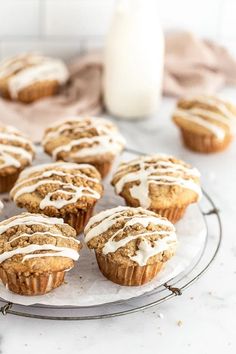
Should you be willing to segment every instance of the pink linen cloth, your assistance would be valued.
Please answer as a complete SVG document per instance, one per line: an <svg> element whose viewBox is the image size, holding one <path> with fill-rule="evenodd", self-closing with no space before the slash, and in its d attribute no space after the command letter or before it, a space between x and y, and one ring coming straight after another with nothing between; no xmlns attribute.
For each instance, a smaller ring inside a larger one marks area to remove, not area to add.
<svg viewBox="0 0 236 354"><path fill-rule="evenodd" d="M0 122L12 125L20 129L30 136L35 141L39 141L42 137L43 132L45 128L60 118L77 115L98 115L104 108L102 97L102 86L103 64L102 55L99 53L91 53L76 59L69 65L70 77L68 85L56 96L42 99L29 105L8 101L0 98ZM212 42L200 39L188 32L166 34L166 46L163 90L163 94L178 97L186 94L205 93L214 93L227 84L236 84L236 61L229 53L226 49Z"/></svg>

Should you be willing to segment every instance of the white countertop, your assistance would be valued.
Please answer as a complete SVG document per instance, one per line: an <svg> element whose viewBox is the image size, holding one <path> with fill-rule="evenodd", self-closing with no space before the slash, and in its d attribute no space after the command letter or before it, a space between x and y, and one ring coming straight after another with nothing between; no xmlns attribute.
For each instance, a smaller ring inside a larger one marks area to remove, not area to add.
<svg viewBox="0 0 236 354"><path fill-rule="evenodd" d="M171 122L170 116L174 103L173 99L164 99L159 115L148 121L118 122L121 129L127 140L129 147L148 152L164 152L171 153L188 161L200 169L202 173L202 181L203 185L220 209L223 223L223 243L219 254L216 260L204 276L180 296L148 310L122 317L103 320L76 322L63 322L36 320L8 315L4 317L0 315L0 354L51 353L87 353L108 353L117 354L123 352L132 354L167 353L186 354L236 353L236 236L234 219L236 218L236 140L226 152L209 155L203 155L190 152L182 146L177 129ZM230 98L235 98L236 90L228 90L223 93Z"/></svg>

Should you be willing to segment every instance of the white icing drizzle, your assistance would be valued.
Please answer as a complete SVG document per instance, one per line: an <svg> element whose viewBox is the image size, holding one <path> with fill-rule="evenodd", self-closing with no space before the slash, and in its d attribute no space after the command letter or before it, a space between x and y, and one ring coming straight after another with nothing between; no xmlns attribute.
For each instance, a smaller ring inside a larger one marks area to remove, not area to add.
<svg viewBox="0 0 236 354"><path fill-rule="evenodd" d="M62 121L58 126L57 124L55 130L48 132L43 140L43 144L46 145L50 141L57 138L61 135L63 135L63 132L69 129L73 131L73 133L85 132L92 128L97 130L97 135L89 137L84 137L73 139L68 143L64 145L56 147L52 152L52 157L56 160L59 153L64 152L70 152L70 156L66 157L67 161L72 161L77 158L80 158L88 156L93 156L102 154L107 153L111 153L115 155L122 151L123 147L125 143L124 139L117 130L115 126L111 125L111 123L105 119L101 118L93 118L80 117L76 118L72 118L71 120ZM71 152L74 147L80 148L75 152ZM89 146L83 147L79 147L84 143ZM77 123L79 124L72 124Z"/></svg>
<svg viewBox="0 0 236 354"><path fill-rule="evenodd" d="M75 184L69 183L54 179L50 179L49 177L56 176L70 176L74 177L78 176L84 179L92 180L94 182L100 182L96 179L92 179L88 177L83 173L75 174L70 174L63 171L59 171L54 169L50 170L44 171L45 165L39 165L41 166L32 167L29 171L25 170L11 191L11 195L15 201L22 195L27 193L31 193L36 191L38 187L49 184L50 185L54 184L58 186L57 190L48 193L40 202L40 209L44 209L49 206L52 206L58 209L60 209L65 206L77 202L80 198L85 197L90 197L96 199L100 199L101 195L96 191L88 186L76 186ZM88 167L91 165L83 164L81 165L77 164L73 164L74 168L73 169L81 170L86 167ZM60 198L53 200L53 196L59 194L57 193L61 193L65 196L69 196L69 199L65 199L61 196ZM30 177L31 173L38 172L43 171L39 176ZM62 167L65 171L72 168L70 163L67 167L66 163L62 164L67 168ZM58 168L62 163L56 163L50 165ZM24 185L29 183L31 185Z"/></svg>
<svg viewBox="0 0 236 354"><path fill-rule="evenodd" d="M22 136L16 135L20 132L14 128L10 126L5 126L2 130L0 126L0 141L6 141L10 143L9 145L4 143L0 143L0 161L1 159L0 167L1 169L9 166L13 166L17 168L21 167L21 163L20 163L19 159L24 159L31 163L33 157L34 147L32 143L26 138ZM12 145L13 141L14 142L22 144L26 144L31 148L32 152L26 150L24 147Z"/></svg>
<svg viewBox="0 0 236 354"><path fill-rule="evenodd" d="M27 246L19 248L14 249L10 251L6 251L0 254L0 264L6 260L13 257L15 255L21 254L24 255L22 260L23 262L28 259L42 257L47 257L51 256L56 257L66 257L76 261L79 257L78 251L70 247L66 247L56 246L52 244L46 244L40 245L36 244L32 244ZM22 214L15 217L10 218L6 221L0 223L0 236L4 233L9 229L14 227L24 225L28 226L33 225L38 225L49 228L54 225L63 225L64 223L63 219L48 217L38 214ZM51 236L65 239L70 240L78 244L81 242L73 237L67 237L58 233L54 233L49 231L37 231L32 234L23 233L8 240L6 243L10 244L15 241L23 237L27 237L40 236L40 238ZM30 253L37 251L47 251L47 250L56 252L39 253L33 254Z"/></svg>
<svg viewBox="0 0 236 354"><path fill-rule="evenodd" d="M167 250L172 246L176 244L176 236L173 232L173 234L157 240L158 241L153 241L154 246L149 243L146 239L142 239L142 240L139 245L139 250L137 251L135 256L131 257L130 256L131 260L135 261L141 266L142 266L146 265L149 258L155 255L163 252Z"/></svg>
<svg viewBox="0 0 236 354"><path fill-rule="evenodd" d="M207 105L213 109L214 110L215 108L223 115L227 118L233 120L235 120L236 118L235 114L233 114L227 106L226 102L223 101L218 98L211 97L207 96L198 96L196 97L188 97L188 100L202 104L200 103L202 103Z"/></svg>
<svg viewBox="0 0 236 354"><path fill-rule="evenodd" d="M41 164L36 166L29 167L21 172L20 177L20 179L24 179L29 177L31 174L42 171L44 169L46 170L45 173L53 171L53 169L58 168L60 168L66 171L71 169L80 171L84 169L92 169L95 171L97 171L95 167L93 165L82 163L79 164L75 163L62 162L57 162ZM98 180L94 178L86 177L88 180L95 181L93 182L98 181ZM82 176L82 175L87 176L81 172L79 175ZM58 173L62 172L57 170L57 174ZM72 176L77 176L76 174ZM68 175L68 173L65 174Z"/></svg>
<svg viewBox="0 0 236 354"><path fill-rule="evenodd" d="M57 176L64 177L62 176L74 177L78 177L91 181L95 183L99 183L99 180L95 178L88 177L88 176L82 173L70 174L69 172L65 172L53 169L51 170L47 170L38 176L28 178L26 176L29 176L29 171L26 170L26 173L23 174L24 175L24 179L21 174L15 187L13 187L11 192L14 194L16 189L23 185L27 182L28 183L30 182L37 181L41 178L48 178L53 176ZM39 171L38 166L36 166L36 168L33 167L34 172ZM69 169L68 168L68 166L66 166L65 170ZM70 167L70 169L72 168L74 167ZM27 178L27 181L25 179Z"/></svg>
<svg viewBox="0 0 236 354"><path fill-rule="evenodd" d="M9 218L7 221L0 222L0 235L7 231L8 229L16 226L25 225L29 226L32 225L40 225L44 226L49 225L62 225L65 221L61 218L47 217L43 215L37 214L23 214Z"/></svg>
<svg viewBox="0 0 236 354"><path fill-rule="evenodd" d="M13 242L24 237L28 237L26 238L38 236L42 237L46 237L50 236L65 239L70 239L66 236L64 236L58 233L53 233L49 231L42 232L38 232L38 231L32 234L24 233L23 233L17 236L10 239L10 240L6 242L10 244ZM72 240L77 243L80 244L80 241L74 238Z"/></svg>
<svg viewBox="0 0 236 354"><path fill-rule="evenodd" d="M69 76L68 71L64 63L60 60L45 57L36 55L21 55L23 56L13 58L5 62L1 68L0 73L0 78L7 78L9 75L13 75L8 78L8 87L12 98L17 98L20 91L26 87L40 81L56 80L58 83L62 84L66 82Z"/></svg>
<svg viewBox="0 0 236 354"><path fill-rule="evenodd" d="M211 122L200 116L190 110L176 109L176 111L174 113L175 116L178 116L185 120L190 121L205 128L213 134L220 140L223 140L225 136L225 130L212 122Z"/></svg>
<svg viewBox="0 0 236 354"><path fill-rule="evenodd" d="M55 251L57 252L49 253L30 254L23 257L23 262L28 259L32 258L43 257L53 256L53 257L57 256L70 258L75 261L77 261L79 257L79 255L77 251L71 248L65 247L61 247L50 244L41 245L31 244L31 245L24 247L15 249L7 252L3 252L0 256L0 264L6 260L13 257L13 256L21 254L26 254L31 253L37 251L41 251L48 250Z"/></svg>
<svg viewBox="0 0 236 354"><path fill-rule="evenodd" d="M116 128L113 126L108 127L107 124L111 122L103 118L97 118L89 117L91 118L83 117L79 117L81 116L75 117L75 116L56 122L55 123L52 127L54 130L47 132L44 138L43 139L43 144L45 144L49 142L49 141L59 137L64 131L73 129L73 133L78 133L83 132L90 129L95 128L98 132L100 134L104 133L109 134L110 130L114 130Z"/></svg>
<svg viewBox="0 0 236 354"><path fill-rule="evenodd" d="M123 247L135 239L141 239L141 241L136 252L135 256L130 256L130 259L136 261L141 266L146 265L149 258L154 255L158 254L175 246L177 242L174 226L166 219L159 218L158 216L153 213L140 208L118 207L100 213L91 218L85 229L85 242L87 243L95 237L97 237L107 231L118 222L125 221L124 226L116 231L106 242L102 250L103 254L105 255L116 252L119 248ZM151 223L160 226L164 226L168 228L168 230L164 230L146 231L142 233L134 234L133 235L131 230L128 236L117 241L115 239L118 235L123 233L127 228L137 224L139 224L146 228ZM153 241L153 246L146 238L154 235L160 236L159 240ZM134 215L130 216L126 216L121 213L127 210L131 210L134 211ZM141 214L142 211L146 214Z"/></svg>
<svg viewBox="0 0 236 354"><path fill-rule="evenodd" d="M199 185L192 178L201 176L196 168L189 168L177 163L165 160L168 156L158 155L153 156L141 157L130 162L121 165L118 169L115 175L116 176L123 172L126 167L136 165L138 166L138 170L133 172L128 172L118 179L115 185L115 190L118 195L121 193L126 183L138 181L139 185L133 185L130 189L130 193L133 198L137 199L142 207L146 208L150 207L151 201L149 194L149 184L168 185L177 185L183 188L193 190L198 196L199 199L202 193ZM174 175L169 175L171 173Z"/></svg>
<svg viewBox="0 0 236 354"><path fill-rule="evenodd" d="M32 142L30 141L26 138L22 136L16 135L9 132L5 132L1 131L0 134L0 139L3 139L9 141L15 141L21 143L30 145L30 147L31 147L33 151L34 149Z"/></svg>
<svg viewBox="0 0 236 354"><path fill-rule="evenodd" d="M179 116L183 119L190 121L199 125L205 128L214 134L218 139L223 140L225 136L225 130L221 127L214 123L219 122L225 125L229 130L233 134L236 130L236 115L227 107L227 103L217 98L206 96L191 96L187 98L187 102L188 101L194 105L191 108L185 108L177 107L176 112L175 110L174 115ZM195 102L198 105L202 104L208 106L203 108L200 106L194 106ZM217 112L214 111L217 110Z"/></svg>

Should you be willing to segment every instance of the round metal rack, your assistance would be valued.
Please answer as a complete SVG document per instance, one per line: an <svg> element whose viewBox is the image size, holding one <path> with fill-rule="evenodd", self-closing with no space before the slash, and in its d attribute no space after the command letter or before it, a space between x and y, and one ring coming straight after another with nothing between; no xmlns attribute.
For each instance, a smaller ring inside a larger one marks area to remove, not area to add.
<svg viewBox="0 0 236 354"><path fill-rule="evenodd" d="M96 306L84 307L76 307L64 306L66 307L39 305L26 306L10 303L0 298L0 313L4 316L8 314L38 319L57 320L86 320L101 319L125 315L146 309L155 306L159 305L163 302L177 296L181 296L183 292L200 278L212 264L218 254L222 239L222 224L218 209L207 192L203 191L203 197L199 206L204 222L206 230L206 236L204 244L199 255L186 270L150 292L137 297L126 300ZM139 152L129 149L125 151L131 154L138 154Z"/></svg>

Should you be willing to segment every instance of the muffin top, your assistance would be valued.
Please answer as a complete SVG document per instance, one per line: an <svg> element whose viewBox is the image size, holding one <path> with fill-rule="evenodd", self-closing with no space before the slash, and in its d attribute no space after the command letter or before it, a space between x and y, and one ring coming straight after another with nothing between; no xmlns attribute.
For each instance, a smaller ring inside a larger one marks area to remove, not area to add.
<svg viewBox="0 0 236 354"><path fill-rule="evenodd" d="M85 241L90 249L94 249L99 253L106 255L110 260L126 266L137 265L143 266L147 264L151 264L157 261L165 261L171 257L175 251L177 240L174 225L165 218L158 215L153 212L140 208L120 207L118 207L101 212L90 219L85 229Z"/></svg>
<svg viewBox="0 0 236 354"><path fill-rule="evenodd" d="M117 194L122 196L134 206L140 206L147 208L162 209L175 206L178 207L197 201L201 195L201 189L199 185L199 173L197 169L192 167L184 162L171 156L159 154L157 155L143 156L129 162L121 163L114 175L111 183L115 188Z"/></svg>
<svg viewBox="0 0 236 354"><path fill-rule="evenodd" d="M88 162L98 159L109 160L121 152L124 147L124 140L118 131L117 127L110 121L103 118L87 117L77 117L58 122L46 130L43 142L44 150L50 155L52 155L55 160L61 159L65 161L76 162L84 161Z"/></svg>
<svg viewBox="0 0 236 354"><path fill-rule="evenodd" d="M68 80L69 74L67 69L65 65L61 60L55 59L32 53L26 53L5 60L0 63L0 81L6 81L8 89L12 98L17 98L20 91L29 86L37 82L46 81L56 81L60 84L64 84Z"/></svg>
<svg viewBox="0 0 236 354"><path fill-rule="evenodd" d="M3 176L17 172L20 169L22 169L31 163L35 153L34 147L31 141L15 128L11 126L7 126L0 124L0 176Z"/></svg>
<svg viewBox="0 0 236 354"><path fill-rule="evenodd" d="M210 135L215 137L220 140L224 140L226 134L233 135L235 131L236 125L236 107L229 103L219 98L211 96L198 96L180 99L177 104L177 107L173 114L173 119L176 124L181 128L191 132L201 135Z"/></svg>
<svg viewBox="0 0 236 354"><path fill-rule="evenodd" d="M6 269L19 272L33 272L40 273L64 270L69 269L73 266L73 261L78 260L79 256L78 252L81 247L80 243L76 238L76 231L70 226L64 223L63 219L56 218L52 218L39 214L23 213L0 222L0 265Z"/></svg>
<svg viewBox="0 0 236 354"><path fill-rule="evenodd" d="M100 174L94 167L88 164L79 164L63 162L54 162L56 163L44 164L32 167L25 170L21 173L17 181L10 194L18 206L24 207L31 212L42 212L50 216L63 216L68 213L76 213L80 209L86 209L94 205L95 201L100 199L103 189L100 179Z"/></svg>

